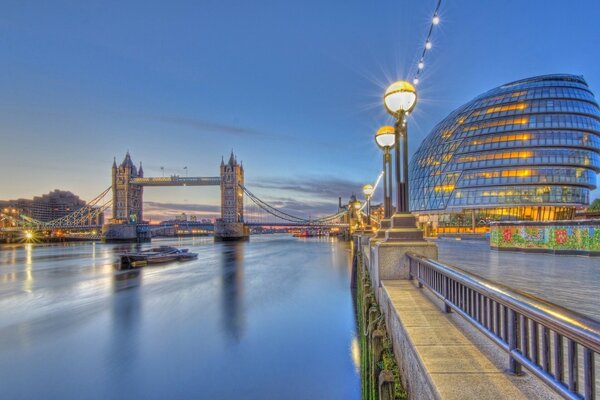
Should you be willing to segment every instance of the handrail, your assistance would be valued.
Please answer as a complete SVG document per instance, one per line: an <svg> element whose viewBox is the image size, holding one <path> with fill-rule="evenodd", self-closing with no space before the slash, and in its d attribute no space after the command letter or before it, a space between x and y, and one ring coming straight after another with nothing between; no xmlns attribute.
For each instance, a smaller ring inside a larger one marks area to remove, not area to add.
<svg viewBox="0 0 600 400"><path fill-rule="evenodd" d="M409 264L409 278L418 280L419 287L425 286L444 301L446 313L453 310L470 322L509 354L509 371L518 375L522 365L564 397L570 399L596 399L596 375L595 354L600 352L600 321L591 318L523 292L487 280L479 276L449 265L411 253L407 253ZM579 359L583 358L583 370L580 372ZM563 357L566 349L567 357Z"/></svg>

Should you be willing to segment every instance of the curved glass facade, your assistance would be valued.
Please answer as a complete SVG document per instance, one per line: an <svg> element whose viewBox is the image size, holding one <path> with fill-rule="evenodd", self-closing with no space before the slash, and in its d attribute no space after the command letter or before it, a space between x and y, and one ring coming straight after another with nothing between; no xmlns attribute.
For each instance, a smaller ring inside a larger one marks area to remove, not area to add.
<svg viewBox="0 0 600 400"><path fill-rule="evenodd" d="M419 147L410 164L410 209L418 214L456 212L466 209L531 207L552 206L560 209L580 207L589 204L589 192L596 187L596 175L600 170L600 109L583 77L571 75L546 75L513 82L488 91L454 111L436 126Z"/></svg>

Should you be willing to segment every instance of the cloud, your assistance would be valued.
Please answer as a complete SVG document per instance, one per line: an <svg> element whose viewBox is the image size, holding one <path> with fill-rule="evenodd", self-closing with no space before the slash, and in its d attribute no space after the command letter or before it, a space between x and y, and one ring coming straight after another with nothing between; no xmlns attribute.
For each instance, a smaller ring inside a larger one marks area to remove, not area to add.
<svg viewBox="0 0 600 400"><path fill-rule="evenodd" d="M178 116L159 115L157 116L149 116L150 119L160 122L172 124L194 129L203 133L216 133L247 137L248 136L256 137L263 136L267 136L267 134L251 128L204 120L190 117Z"/></svg>
<svg viewBox="0 0 600 400"><path fill-rule="evenodd" d="M360 194L362 186L360 182L334 177L310 177L306 178L268 178L257 181L252 181L247 185L251 190L255 188L283 191L299 194L303 197L312 197L324 201L327 199L332 202L337 202L337 198L341 195L343 199L349 198L351 194Z"/></svg>
<svg viewBox="0 0 600 400"><path fill-rule="evenodd" d="M303 135L295 134L278 130L276 132L259 130L252 127L235 125L227 122L213 121L192 117L179 115L157 114L119 113L121 115L125 115L129 117L140 118L161 123L174 125L186 128L190 128L202 134L224 134L238 137L255 138L271 138L282 139L303 145L307 144ZM318 144L324 146L330 146L339 144L337 140L312 139L309 144L311 146Z"/></svg>
<svg viewBox="0 0 600 400"><path fill-rule="evenodd" d="M314 217L318 217L337 213L338 209L338 205L337 201L301 201L294 199L282 198L269 201L270 205L289 214L303 218Z"/></svg>

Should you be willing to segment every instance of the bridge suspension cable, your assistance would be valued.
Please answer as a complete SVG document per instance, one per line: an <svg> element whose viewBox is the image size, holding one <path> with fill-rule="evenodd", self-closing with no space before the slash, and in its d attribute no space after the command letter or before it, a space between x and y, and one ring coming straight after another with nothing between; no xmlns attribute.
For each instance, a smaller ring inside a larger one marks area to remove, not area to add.
<svg viewBox="0 0 600 400"><path fill-rule="evenodd" d="M63 217L44 223L45 227L73 226L80 225L84 222L89 221L93 216L94 218L104 211L112 205L112 198L104 200L105 196L111 191L112 187L110 186L83 207L72 213Z"/></svg>
<svg viewBox="0 0 600 400"><path fill-rule="evenodd" d="M344 210L334 214L315 219L309 219L298 217L283 211L272 206L259 198L251 192L244 186L240 184L240 186L244 192L255 204L266 212L274 216L283 220L297 224L312 224L317 225L322 224L322 225L330 223L346 214L349 211Z"/></svg>
<svg viewBox="0 0 600 400"><path fill-rule="evenodd" d="M83 226L89 223L89 221L95 219L108 208L112 205L112 197L105 199L113 187L110 186L102 192L84 206L66 216L45 222L23 215L17 217L3 216L3 218L12 222L15 228L30 229L47 229L63 227L70 227Z"/></svg>

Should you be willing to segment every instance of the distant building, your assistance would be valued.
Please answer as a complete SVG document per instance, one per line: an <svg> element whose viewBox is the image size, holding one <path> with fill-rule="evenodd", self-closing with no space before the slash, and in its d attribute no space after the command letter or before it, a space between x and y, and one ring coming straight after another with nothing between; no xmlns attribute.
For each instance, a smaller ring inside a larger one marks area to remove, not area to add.
<svg viewBox="0 0 600 400"><path fill-rule="evenodd" d="M593 94L582 77L571 75L545 75L512 82L486 92L454 111L436 126L419 147L410 164L410 207L424 225L439 233L486 232L490 221L513 220L545 221L574 218L576 210L588 206L590 190L596 189L596 175L600 170L600 111Z"/></svg>
<svg viewBox="0 0 600 400"><path fill-rule="evenodd" d="M74 194L68 191L55 190L47 194L41 196L37 196L32 199L24 199L0 201L0 210L5 214L22 215L44 222L46 222L61 218L74 212L85 206L87 203ZM102 224L102 217L101 215L88 222L91 224Z"/></svg>
<svg viewBox="0 0 600 400"><path fill-rule="evenodd" d="M128 151L123 161L118 167L115 160L112 167L113 218L113 222L117 223L128 222L136 223L137 222L142 222L143 214L143 186L130 183L134 178L143 178L143 170L141 162L138 170L132 161Z"/></svg>

